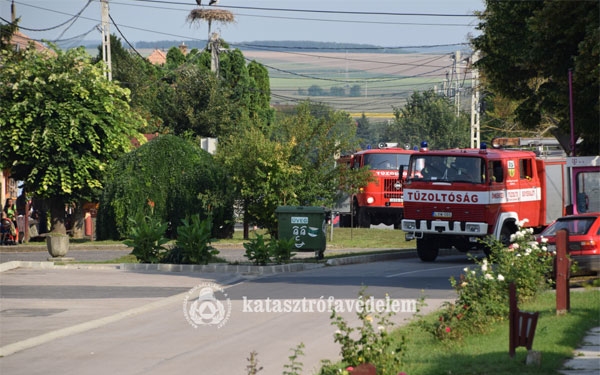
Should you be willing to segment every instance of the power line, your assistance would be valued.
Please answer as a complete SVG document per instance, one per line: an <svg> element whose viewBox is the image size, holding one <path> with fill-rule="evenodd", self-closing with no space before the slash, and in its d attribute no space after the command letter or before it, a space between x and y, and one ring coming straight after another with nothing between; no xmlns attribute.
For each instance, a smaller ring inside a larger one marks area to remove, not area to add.
<svg viewBox="0 0 600 375"><path fill-rule="evenodd" d="M290 12L317 13L330 14L343 14L366 15L402 16L412 16L435 17L461 17L476 18L476 14L456 14L434 13L420 13L398 12L376 12L354 11L328 10L300 9L278 8L249 7L243 6L229 6L219 4L220 8L253 10L269 11ZM159 0L133 0L139 2L153 3L177 5L189 5L189 2L184 3Z"/></svg>

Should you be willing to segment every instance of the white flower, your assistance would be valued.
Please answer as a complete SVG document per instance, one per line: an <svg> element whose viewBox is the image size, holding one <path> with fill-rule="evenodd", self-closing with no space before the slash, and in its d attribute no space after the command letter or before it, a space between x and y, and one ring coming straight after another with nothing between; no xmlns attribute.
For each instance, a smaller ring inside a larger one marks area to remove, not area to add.
<svg viewBox="0 0 600 375"><path fill-rule="evenodd" d="M544 237L541 237L541 241L544 245L545 244L548 242L548 238Z"/></svg>
<svg viewBox="0 0 600 375"><path fill-rule="evenodd" d="M481 269L481 270L485 272L488 269L487 264L482 264Z"/></svg>
<svg viewBox="0 0 600 375"><path fill-rule="evenodd" d="M466 266L463 270L465 273L469 271L469 268L467 267Z"/></svg>
<svg viewBox="0 0 600 375"><path fill-rule="evenodd" d="M493 278L493 276L488 273L487 272L484 276L485 279L488 280L492 280Z"/></svg>
<svg viewBox="0 0 600 375"><path fill-rule="evenodd" d="M514 249L518 249L520 247L518 243L514 243L513 245L512 243L512 248Z"/></svg>
<svg viewBox="0 0 600 375"><path fill-rule="evenodd" d="M472 270L471 272L472 274L476 274L475 270Z"/></svg>
<svg viewBox="0 0 600 375"><path fill-rule="evenodd" d="M530 255L532 251L530 248L527 248L525 251L526 255Z"/></svg>
<svg viewBox="0 0 600 375"><path fill-rule="evenodd" d="M517 225L520 227L522 227L528 222L530 221L526 218L524 218L524 219L518 222Z"/></svg>
<svg viewBox="0 0 600 375"><path fill-rule="evenodd" d="M381 325L379 325L378 328L379 331L381 331L385 330L385 327Z"/></svg>
<svg viewBox="0 0 600 375"><path fill-rule="evenodd" d="M498 273L497 279L500 281L504 281L505 279L503 275L499 274Z"/></svg>

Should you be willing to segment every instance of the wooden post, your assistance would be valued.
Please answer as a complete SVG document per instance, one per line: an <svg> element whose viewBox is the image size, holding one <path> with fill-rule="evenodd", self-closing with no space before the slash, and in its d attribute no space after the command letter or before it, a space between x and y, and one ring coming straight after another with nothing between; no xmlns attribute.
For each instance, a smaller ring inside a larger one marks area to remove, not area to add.
<svg viewBox="0 0 600 375"><path fill-rule="evenodd" d="M511 282L509 286L509 354L511 358L515 356L516 342L516 333L514 328L515 324L517 310L516 289L515 283Z"/></svg>
<svg viewBox="0 0 600 375"><path fill-rule="evenodd" d="M561 315L566 314L570 309L570 294L569 287L570 265L570 261L567 255L567 251L569 239L569 232L565 229L559 229L556 234L556 246L555 269L556 295L556 314Z"/></svg>
<svg viewBox="0 0 600 375"><path fill-rule="evenodd" d="M531 352L539 315L539 311L535 313L520 311L517 306L516 286L513 281L509 286L509 354L511 358L515 356L515 348L521 346L526 347L529 352Z"/></svg>

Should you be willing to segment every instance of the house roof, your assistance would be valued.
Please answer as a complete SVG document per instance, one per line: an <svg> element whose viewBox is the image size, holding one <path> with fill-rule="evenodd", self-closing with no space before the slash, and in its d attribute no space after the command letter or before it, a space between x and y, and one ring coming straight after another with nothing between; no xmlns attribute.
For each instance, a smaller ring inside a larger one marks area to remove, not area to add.
<svg viewBox="0 0 600 375"><path fill-rule="evenodd" d="M15 31L15 32L12 36L10 43L20 50L28 47L31 42L36 50L41 52L46 51L50 51L45 45L37 41L30 38L24 34L19 31Z"/></svg>
<svg viewBox="0 0 600 375"><path fill-rule="evenodd" d="M156 65L162 65L166 63L166 53L163 51L156 49L146 58L153 64Z"/></svg>

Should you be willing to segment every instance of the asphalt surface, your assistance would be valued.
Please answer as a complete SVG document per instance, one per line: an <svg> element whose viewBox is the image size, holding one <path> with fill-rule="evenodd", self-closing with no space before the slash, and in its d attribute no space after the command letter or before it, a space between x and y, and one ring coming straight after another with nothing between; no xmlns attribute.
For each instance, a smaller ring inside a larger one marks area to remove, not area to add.
<svg viewBox="0 0 600 375"><path fill-rule="evenodd" d="M60 266L46 260L50 257L44 246L34 245L0 246L0 374L19 373L19 353L76 334L102 328L112 323L160 309L182 299L192 286L207 282L228 286L247 278L267 273L300 271L306 268L242 268L227 267L204 269L190 267L170 269L155 267L136 268L130 265L118 264L86 264L77 262L100 262L112 260L131 253L126 247L117 245L109 246L72 245L67 256L75 260ZM561 373L565 375L600 373L600 326L590 331L580 347L575 351L573 359L566 362ZM326 254L338 252L373 252L373 255L350 256L331 261L329 266L376 261L389 257L415 257L415 250L400 251L392 255L375 255L378 249L358 249L354 250L327 250ZM244 249L237 247L221 247L219 256L233 263L244 261ZM298 253L298 258L314 258L313 253ZM312 262L305 267L315 267L324 266ZM39 373L45 373L41 368Z"/></svg>

